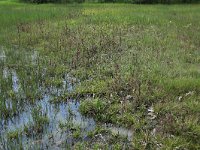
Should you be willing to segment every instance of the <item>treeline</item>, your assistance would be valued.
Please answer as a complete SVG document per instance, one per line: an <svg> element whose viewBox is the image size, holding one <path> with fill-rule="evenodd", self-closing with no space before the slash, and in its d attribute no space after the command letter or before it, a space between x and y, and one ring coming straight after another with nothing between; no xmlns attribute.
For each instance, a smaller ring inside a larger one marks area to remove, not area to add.
<svg viewBox="0 0 200 150"><path fill-rule="evenodd" d="M39 3L37 4L46 3L82 3L86 1L84 0L22 0L20 1L31 3Z"/></svg>
<svg viewBox="0 0 200 150"><path fill-rule="evenodd" d="M163 4L171 4L186 3L196 3L200 2L200 0L99 0L99 2L121 2L128 3L143 4L160 4L158 3Z"/></svg>
<svg viewBox="0 0 200 150"><path fill-rule="evenodd" d="M74 3L72 2L78 3L82 3L86 1L95 2L101 2L99 3L107 2L111 2L116 3L114 2L123 3L127 3L144 4L155 4L159 3L163 4L167 4L184 3L196 3L200 2L200 0L21 0L25 2L38 3Z"/></svg>
<svg viewBox="0 0 200 150"><path fill-rule="evenodd" d="M144 3L149 4L154 4L159 3L164 4L168 4L183 3L195 3L200 2L200 0L130 0L130 2L135 3L141 3L146 4Z"/></svg>
<svg viewBox="0 0 200 150"><path fill-rule="evenodd" d="M129 1L131 3L141 3L146 4L144 3L149 4L156 4L157 3L166 4L181 3L195 3L200 2L200 0L126 0Z"/></svg>

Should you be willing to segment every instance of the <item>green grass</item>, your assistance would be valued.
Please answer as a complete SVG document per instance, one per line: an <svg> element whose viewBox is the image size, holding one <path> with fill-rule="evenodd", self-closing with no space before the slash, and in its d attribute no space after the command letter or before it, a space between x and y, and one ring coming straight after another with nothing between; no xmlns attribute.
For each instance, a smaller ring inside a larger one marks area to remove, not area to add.
<svg viewBox="0 0 200 150"><path fill-rule="evenodd" d="M0 1L0 15L1 25L0 32L1 36L0 37L0 41L1 45L6 44L6 40L5 36L6 34L6 37L12 36L13 32L17 32L17 25L18 27L20 23L25 23L30 24L35 22L48 20L57 21L65 17L74 11L78 11L80 6L76 6L76 4L71 4L70 6L57 4L58 5L48 4L42 5L21 3L13 1L14 0L9 1L5 0L7 1Z"/></svg>
<svg viewBox="0 0 200 150"><path fill-rule="evenodd" d="M100 122L108 122L122 126L130 127L134 132L133 147L137 149L154 149L158 148L165 149L200 149L198 141L200 137L199 103L200 81L200 41L200 5L143 5L121 4L88 4L88 3L77 5L67 4L63 5L47 4L41 5L27 4L8 1L0 1L0 45L8 47L5 49L6 57L6 62L0 64L1 69L5 68L14 69L19 76L21 90L23 94L16 93L12 91L12 82L11 75L6 79L3 78L3 72L0 72L1 89L0 104L0 113L2 118L6 118L17 114L17 106L12 108L7 108L4 100L6 96L12 99L12 103L16 105L16 100L24 107L24 102L34 103L40 96L41 92L38 90L38 86L49 87L60 87L64 75L68 73L80 80L80 84L75 84L75 90L70 93L66 93L59 98L55 96L56 102L60 102L66 97L81 97L82 99L80 110L82 114L92 116L96 120ZM32 63L31 55L35 50L38 54L36 64ZM13 132L9 137L13 138L17 137L17 133ZM74 137L79 137L80 131L74 132ZM49 122L45 119L41 119L41 122ZM88 95L93 97L86 99ZM154 108L149 112L150 107Z"/></svg>

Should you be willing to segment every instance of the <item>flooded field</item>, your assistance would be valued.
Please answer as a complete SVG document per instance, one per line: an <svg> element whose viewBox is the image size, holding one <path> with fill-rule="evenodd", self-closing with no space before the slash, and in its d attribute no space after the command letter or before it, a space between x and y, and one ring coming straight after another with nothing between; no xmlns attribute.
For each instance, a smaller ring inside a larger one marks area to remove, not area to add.
<svg viewBox="0 0 200 150"><path fill-rule="evenodd" d="M199 20L200 16L199 9L200 5L145 5L123 4L91 4L87 3L79 4L45 4L39 5L0 0L0 135L0 149L91 149L121 150L134 149L200 149L200 117L200 49L200 24Z"/></svg>
<svg viewBox="0 0 200 150"><path fill-rule="evenodd" d="M25 91L23 91L22 81L19 76L16 70L5 67L1 70L1 80L10 83L10 94L3 102L6 110L13 112L12 116L6 116L1 109L0 132L1 135L0 140L0 149L21 149L19 148L27 149L58 149L66 147L71 147L78 142L82 142L91 140L95 137L89 137L88 134L95 130L97 126L110 132L110 137L112 134L122 136L127 138L127 142L131 142L133 134L133 132L125 128L114 126L111 124L106 124L96 123L93 118L81 115L79 111L80 101L79 99L70 99L64 100L65 102L56 103L55 104L53 100L61 96L67 92L68 93L73 92L74 88L76 88L76 84L80 84L78 80L68 74L64 75L63 79L60 83L59 87L51 86L47 88L40 86L38 82L36 90L40 92L40 96L36 98L30 103L26 102L26 98ZM36 50L31 56L30 61L32 65L36 65L37 55ZM6 59L8 59L3 51L0 56L2 65L4 62L6 65ZM22 106L21 104L21 100L17 99L24 99ZM106 142L103 136L101 135L102 140ZM4 94L2 88L0 93ZM76 81L78 83L72 83L72 81Z"/></svg>

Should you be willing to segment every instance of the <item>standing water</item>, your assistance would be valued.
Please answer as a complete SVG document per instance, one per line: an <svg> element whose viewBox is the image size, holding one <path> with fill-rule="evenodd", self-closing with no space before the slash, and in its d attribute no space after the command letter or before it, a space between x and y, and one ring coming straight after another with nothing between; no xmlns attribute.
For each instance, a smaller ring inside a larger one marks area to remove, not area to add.
<svg viewBox="0 0 200 150"><path fill-rule="evenodd" d="M17 109L20 108L20 112L8 118L4 118L0 120L0 149L21 149L19 148L28 149L59 149L66 146L71 147L74 143L88 140L87 134L95 129L96 125L95 121L91 118L82 116L79 111L80 102L74 99L70 99L65 102L61 102L57 104L51 103L51 100L55 98L60 96L66 92L71 93L74 87L70 81L72 81L72 77L66 75L63 80L63 84L60 88L51 86L52 87L42 90L42 97L35 100L34 104L27 103L22 106L18 106ZM12 91L10 95L14 94L23 96L24 94L22 88L21 89L22 84L16 70L5 67L2 71L2 80L8 80L10 76L10 78ZM114 127L111 125L102 126L102 127L106 128L112 131L113 133L122 135L127 136L130 141L132 138L132 131L123 128ZM10 98L5 98L6 108L10 109L14 109L13 102ZM36 58L38 54L35 51L32 57L32 62L36 65ZM5 59L6 56L4 51L0 56L0 58ZM40 87L38 90L42 89L44 87Z"/></svg>
<svg viewBox="0 0 200 150"><path fill-rule="evenodd" d="M95 121L91 118L87 118L83 116L79 113L79 107L80 103L75 100L68 100L67 102L63 102L58 104L54 104L50 103L51 98L52 98L50 94L46 94L46 92L41 100L38 100L35 105L29 105L25 108L23 112L18 115L8 119L4 120L0 120L0 135L1 133L0 142L1 148L5 149L9 149L13 146L21 147L19 145L15 145L16 143L9 141L7 136L9 132L14 131L19 131L19 132L24 130L24 128L29 127L33 122L33 109L39 106L43 114L48 118L48 122L45 126L44 130L40 133L34 134L30 136L24 135L26 134L18 135L18 140L22 140L17 144L21 144L27 148L36 148L59 147L63 143L68 145L73 144L74 141L72 135L72 131L75 127L80 128L81 132L81 139L78 140L85 140L87 132L93 130L95 127ZM17 93L20 87L19 80L15 71L11 71L12 75L13 91ZM68 93L73 89L71 84L66 81L63 82L63 87L67 86ZM63 129L60 127L62 124L68 127ZM65 89L60 89L58 93L63 91ZM56 91L53 87L50 91ZM4 74L7 74L6 71L4 70Z"/></svg>

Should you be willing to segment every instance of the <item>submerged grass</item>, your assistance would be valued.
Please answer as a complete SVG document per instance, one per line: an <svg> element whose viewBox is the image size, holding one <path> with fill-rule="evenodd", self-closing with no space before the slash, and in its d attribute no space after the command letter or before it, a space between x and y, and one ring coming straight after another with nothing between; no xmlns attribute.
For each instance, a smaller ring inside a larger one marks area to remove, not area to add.
<svg viewBox="0 0 200 150"><path fill-rule="evenodd" d="M56 96L54 102L58 103L69 98L82 98L80 109L81 114L92 116L96 121L116 124L131 128L134 132L132 146L136 149L154 149L158 148L165 149L199 149L200 127L199 113L200 71L200 38L199 5L141 5L119 4L90 4L70 5L57 5L51 4L37 5L0 1L0 42L2 46L0 56L0 87L1 91L0 100L0 117L6 119L20 113L27 104L33 104L43 96L42 92L53 88ZM67 78L76 87L74 91L59 94L59 88L63 86L62 82L68 73L76 78ZM75 146L80 147L84 145L87 147L91 142L95 142L94 148L108 148L105 143L96 141L85 142L78 141ZM47 118L33 112L35 117L37 130L43 124L49 123ZM16 130L7 134L10 139L16 139L19 135ZM75 139L80 138L80 128L72 134ZM114 145L116 149L120 149L120 141ZM119 138L115 138L111 143Z"/></svg>

